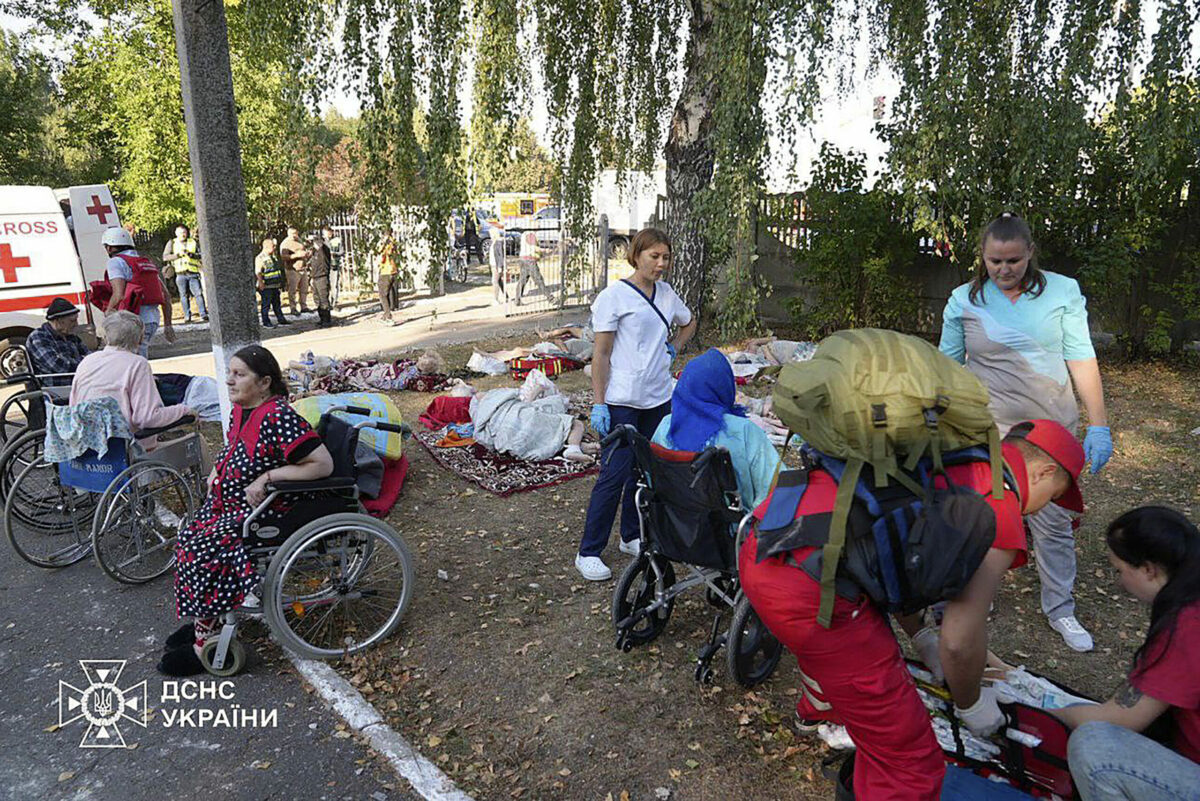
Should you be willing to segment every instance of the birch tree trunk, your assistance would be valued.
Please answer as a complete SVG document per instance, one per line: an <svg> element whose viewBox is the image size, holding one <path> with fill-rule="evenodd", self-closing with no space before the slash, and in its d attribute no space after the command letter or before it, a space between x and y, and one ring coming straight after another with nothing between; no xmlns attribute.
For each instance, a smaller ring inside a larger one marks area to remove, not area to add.
<svg viewBox="0 0 1200 801"><path fill-rule="evenodd" d="M711 140L713 126L712 113L716 91L708 61L715 57L711 47L714 0L693 0L683 84L672 118L665 150L666 164L666 228L673 241L673 264L669 279L672 286L695 315L699 316L708 283L708 252L695 211L695 195L711 182L714 169L714 152Z"/></svg>

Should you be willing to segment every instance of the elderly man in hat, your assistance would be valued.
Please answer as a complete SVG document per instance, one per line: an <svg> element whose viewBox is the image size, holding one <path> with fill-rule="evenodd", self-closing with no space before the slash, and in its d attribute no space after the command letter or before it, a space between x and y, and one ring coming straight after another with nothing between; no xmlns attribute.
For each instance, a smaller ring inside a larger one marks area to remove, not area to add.
<svg viewBox="0 0 1200 801"><path fill-rule="evenodd" d="M30 362L30 371L38 375L57 374L73 374L80 362L89 352L80 338L74 334L78 321L79 312L76 306L60 296L53 300L47 310L45 323L30 334L25 343ZM65 386L71 383L70 375L47 379L43 383L52 386Z"/></svg>

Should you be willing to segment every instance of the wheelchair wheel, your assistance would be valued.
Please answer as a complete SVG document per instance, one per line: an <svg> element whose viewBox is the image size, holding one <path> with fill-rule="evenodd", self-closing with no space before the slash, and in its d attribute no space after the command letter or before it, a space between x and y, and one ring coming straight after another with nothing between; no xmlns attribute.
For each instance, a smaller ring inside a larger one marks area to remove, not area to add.
<svg viewBox="0 0 1200 801"><path fill-rule="evenodd" d="M241 641L235 638L230 641L224 664L221 668L214 668L213 663L220 638L215 636L206 640L199 656L201 663L209 674L220 677L229 677L241 672L245 665L247 657L245 647Z"/></svg>
<svg viewBox="0 0 1200 801"><path fill-rule="evenodd" d="M727 668L731 676L743 686L749 688L758 685L772 675L782 655L783 646L762 622L748 600L744 596L739 601L734 611L726 643Z"/></svg>
<svg viewBox="0 0 1200 801"><path fill-rule="evenodd" d="M622 630L620 624L634 614L647 608L655 599L657 592L669 590L675 584L675 575L671 562L663 557L643 553L630 563L623 572L615 589L612 604L612 620L622 645L643 645L657 638L665 627L673 610L674 598L669 598L661 608L641 618L634 624ZM661 581L652 566L652 558L661 571Z"/></svg>
<svg viewBox="0 0 1200 801"><path fill-rule="evenodd" d="M25 338L9 338L0 344L0 377L6 378L30 371L29 359L26 351L23 346Z"/></svg>
<svg viewBox="0 0 1200 801"><path fill-rule="evenodd" d="M7 440L3 450L0 454L0 494L6 498L11 493L17 477L29 464L40 461L44 436L44 428L33 430L25 430L15 433L11 439ZM52 465L46 465L46 469L54 469Z"/></svg>
<svg viewBox="0 0 1200 801"><path fill-rule="evenodd" d="M121 583L140 584L148 582L171 570L175 562L175 544L180 527L196 509L196 499L191 483L182 473L167 465L155 462L137 462L121 472L102 495L95 512L92 528L92 549L96 562L109 577Z"/></svg>
<svg viewBox="0 0 1200 801"><path fill-rule="evenodd" d="M44 462L39 457L21 470L7 496L4 509L4 524L6 533L14 549L21 558L36 566L51 569L69 566L86 558L89 548L87 527L85 521L90 511L90 496L81 504L79 494L73 488L60 485L55 467Z"/></svg>
<svg viewBox="0 0 1200 801"><path fill-rule="evenodd" d="M21 393L7 398L0 406L0 442L8 442L16 438L29 427L34 415L31 405L34 401L31 393Z"/></svg>
<svg viewBox="0 0 1200 801"><path fill-rule="evenodd" d="M412 557L402 538L386 524L363 514L344 512L310 522L289 537L271 559L264 582L264 614L270 628L283 645L297 655L308 658L330 659L361 651L390 635L397 627L411 599L416 577Z"/></svg>

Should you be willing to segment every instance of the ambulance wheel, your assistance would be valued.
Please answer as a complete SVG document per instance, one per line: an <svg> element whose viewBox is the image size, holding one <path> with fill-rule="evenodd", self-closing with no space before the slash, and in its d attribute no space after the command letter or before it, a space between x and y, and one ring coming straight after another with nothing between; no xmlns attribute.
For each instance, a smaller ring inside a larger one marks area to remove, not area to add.
<svg viewBox="0 0 1200 801"><path fill-rule="evenodd" d="M24 349L25 337L15 336L0 342L0 377L6 378L23 373L29 372L28 357Z"/></svg>
<svg viewBox="0 0 1200 801"><path fill-rule="evenodd" d="M744 687L754 687L769 678L774 671L782 655L783 646L763 623L747 599L743 597L736 606L731 622L726 643L727 668L731 676Z"/></svg>
<svg viewBox="0 0 1200 801"><path fill-rule="evenodd" d="M675 575L671 562L664 558L643 553L631 562L623 572L615 589L612 604L612 616L613 624L622 640L623 650L630 650L626 646L642 645L650 642L659 636L667 624L673 608L674 597L667 598L662 606L622 629L620 623L651 606L659 592L668 592L675 582ZM658 566L661 576L652 568L652 560Z"/></svg>

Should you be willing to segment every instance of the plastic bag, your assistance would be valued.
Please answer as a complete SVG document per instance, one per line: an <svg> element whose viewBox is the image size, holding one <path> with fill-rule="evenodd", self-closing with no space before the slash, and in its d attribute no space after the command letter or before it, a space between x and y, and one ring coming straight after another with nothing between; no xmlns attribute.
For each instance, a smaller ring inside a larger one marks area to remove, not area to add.
<svg viewBox="0 0 1200 801"><path fill-rule="evenodd" d="M519 400L526 403L530 403L540 398L559 394L557 386L539 369L535 369L529 371L518 393Z"/></svg>
<svg viewBox="0 0 1200 801"><path fill-rule="evenodd" d="M452 397L471 397L475 395L477 391L475 387L470 384L465 382L460 379L453 379L451 383L451 388L449 394Z"/></svg>
<svg viewBox="0 0 1200 801"><path fill-rule="evenodd" d="M503 375L509 371L505 363L492 356L478 352L474 352L467 364L468 369L478 373L489 375Z"/></svg>

